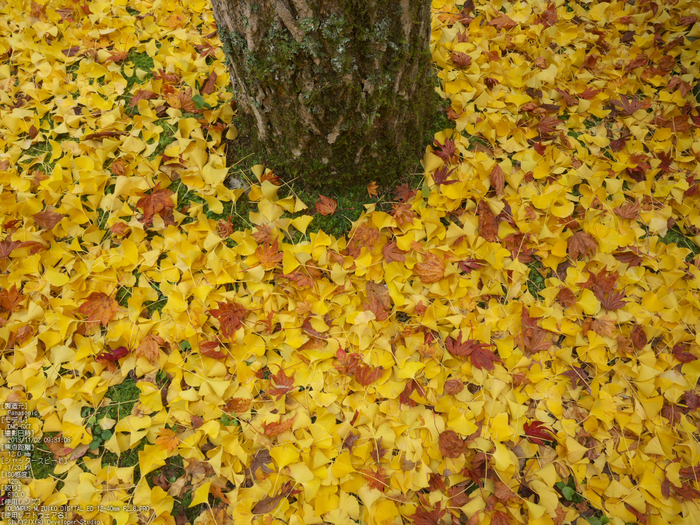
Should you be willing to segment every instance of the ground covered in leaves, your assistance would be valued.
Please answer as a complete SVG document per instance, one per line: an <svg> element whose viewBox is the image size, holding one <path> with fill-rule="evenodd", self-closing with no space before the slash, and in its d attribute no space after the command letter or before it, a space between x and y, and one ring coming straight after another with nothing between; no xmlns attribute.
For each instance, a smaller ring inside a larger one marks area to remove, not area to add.
<svg viewBox="0 0 700 525"><path fill-rule="evenodd" d="M699 111L693 88L699 72L700 7L695 2L469 2L434 0L432 49L452 123L426 151L422 181L386 192L370 185L367 205L347 235L332 235L312 226L342 212L331 195L308 203L262 165L246 171L252 186L230 190L222 134L233 138L236 108L209 4L203 0L176 2L64 2L63 8L30 1L4 0L0 2L0 343L1 401L27 406L27 423L41 440L19 464L26 501L37 500L11 518L61 520L37 505L70 505L66 520L130 523L446 524L697 523L700 485L698 321L700 317Z"/></svg>

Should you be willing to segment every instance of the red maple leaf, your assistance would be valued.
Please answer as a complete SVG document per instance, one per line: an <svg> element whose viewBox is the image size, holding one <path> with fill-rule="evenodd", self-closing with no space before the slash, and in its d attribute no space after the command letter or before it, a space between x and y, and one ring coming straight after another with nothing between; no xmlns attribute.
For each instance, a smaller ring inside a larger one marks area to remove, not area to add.
<svg viewBox="0 0 700 525"><path fill-rule="evenodd" d="M432 174L434 182L437 186L453 184L460 181L457 180L449 180L451 181L445 180L457 169L455 168L448 171L446 166L444 166Z"/></svg>
<svg viewBox="0 0 700 525"><path fill-rule="evenodd" d="M458 267L468 275L473 271L485 266L485 262L478 259L471 258L458 262Z"/></svg>
<svg viewBox="0 0 700 525"><path fill-rule="evenodd" d="M226 353L218 351L217 349L220 345L219 341L208 341L200 344L199 350L200 354L217 360L224 359L227 355Z"/></svg>
<svg viewBox="0 0 700 525"><path fill-rule="evenodd" d="M383 372L383 367L373 367L362 363L357 371L354 376L355 380L362 386L368 386L373 383L380 378Z"/></svg>
<svg viewBox="0 0 700 525"><path fill-rule="evenodd" d="M277 374L276 374L271 377L275 384L275 388L268 391L269 394L275 396L278 401L282 397L283 397L294 389L294 372L291 377L286 375L283 369L280 368Z"/></svg>
<svg viewBox="0 0 700 525"><path fill-rule="evenodd" d="M555 130L558 125L563 122L555 117L547 116L542 118L537 127L540 134L543 138L549 138Z"/></svg>
<svg viewBox="0 0 700 525"><path fill-rule="evenodd" d="M500 358L492 351L489 348L491 344L469 339L462 341L462 335L460 331L457 340L451 337L447 339L446 346L448 351L455 356L466 357L470 358L472 365L479 369L494 370L494 362L502 362Z"/></svg>
<svg viewBox="0 0 700 525"><path fill-rule="evenodd" d="M224 337L231 339L239 328L242 327L242 321L245 317L248 310L243 306L237 303L236 302L225 302L218 302L219 309L210 309L209 313L220 321Z"/></svg>
<svg viewBox="0 0 700 525"><path fill-rule="evenodd" d="M623 115L630 116L640 109L647 109L651 106L651 102L648 100L640 101L634 98L621 95L621 99L618 101L616 100L612 102L615 107L622 111Z"/></svg>
<svg viewBox="0 0 700 525"><path fill-rule="evenodd" d="M458 159L458 154L454 139L445 139L444 144L440 144L436 139L433 142L433 147L438 149L434 151L435 155L442 159L446 162L456 162Z"/></svg>
<svg viewBox="0 0 700 525"><path fill-rule="evenodd" d="M527 438L530 442L541 445L545 445L544 440L549 441L556 441L556 439L553 435L551 430L545 427L545 423L538 421L524 424L524 431Z"/></svg>
<svg viewBox="0 0 700 525"><path fill-rule="evenodd" d="M411 517L415 525L439 525L443 517L446 513L446 509L441 509L441 502L439 502L434 510L429 510L422 506L417 507L415 514Z"/></svg>
<svg viewBox="0 0 700 525"><path fill-rule="evenodd" d="M361 361L361 356L356 353L347 353L342 349L338 349L336 355L337 363L333 365L340 373L349 376L353 376L359 368Z"/></svg>
<svg viewBox="0 0 700 525"><path fill-rule="evenodd" d="M568 377L570 381L573 388L577 388L581 386L585 387L590 393L591 389L588 383L588 374L583 367L577 367L571 364L571 369L563 373L564 376Z"/></svg>

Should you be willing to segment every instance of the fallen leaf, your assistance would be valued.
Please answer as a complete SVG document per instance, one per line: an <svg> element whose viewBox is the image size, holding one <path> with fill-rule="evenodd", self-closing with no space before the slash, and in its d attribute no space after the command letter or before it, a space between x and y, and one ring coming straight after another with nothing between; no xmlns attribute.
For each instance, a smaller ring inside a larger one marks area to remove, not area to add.
<svg viewBox="0 0 700 525"><path fill-rule="evenodd" d="M116 300L105 294L100 292L92 292L87 298L83 304L79 307L78 312L88 316L86 320L87 324L95 323L99 323L103 326L106 326L116 313L120 311L120 307Z"/></svg>
<svg viewBox="0 0 700 525"><path fill-rule="evenodd" d="M316 209L318 213L324 216L331 215L336 211L337 203L334 199L329 198L319 194L319 199L316 203Z"/></svg>

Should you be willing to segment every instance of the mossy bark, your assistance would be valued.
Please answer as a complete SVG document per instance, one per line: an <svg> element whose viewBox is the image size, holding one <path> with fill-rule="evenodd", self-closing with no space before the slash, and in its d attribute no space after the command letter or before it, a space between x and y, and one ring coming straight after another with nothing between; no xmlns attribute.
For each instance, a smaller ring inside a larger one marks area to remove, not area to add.
<svg viewBox="0 0 700 525"><path fill-rule="evenodd" d="M268 167L311 184L338 189L345 186L376 181L380 184L390 183L416 169L425 147L424 136L438 109L437 83L429 55L430 0L212 0L219 33L227 58L237 104L239 133L248 137Z"/></svg>

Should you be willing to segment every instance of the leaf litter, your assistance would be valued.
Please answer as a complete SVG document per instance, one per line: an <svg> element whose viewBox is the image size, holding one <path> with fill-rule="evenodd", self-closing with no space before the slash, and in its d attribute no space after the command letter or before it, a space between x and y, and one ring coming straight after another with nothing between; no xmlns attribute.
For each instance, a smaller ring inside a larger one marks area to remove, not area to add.
<svg viewBox="0 0 700 525"><path fill-rule="evenodd" d="M424 154L424 191L399 186L391 214L371 204L346 239L307 231L312 215L291 215L313 204L277 195L281 180L262 166L253 167L248 229L235 230L223 211L245 191L228 188L223 136L234 137L235 102L209 3L75 3L65 8L11 0L0 5L0 178L2 182L2 239L0 243L0 401L26 403L36 436L57 435L54 477L22 480L30 497L71 506L68 518L162 523L306 522L399 524L561 523L695 523L698 518L698 347L700 235L698 103L691 89L699 74L698 8L691 1L624 3L433 1L431 47L453 128L438 132ZM91 423L84 411L108 402L106 391L134 377L141 394L130 415ZM138 449L139 471L102 461ZM162 476L172 456L185 458L187 467L173 479ZM337 213L335 200L321 196L315 210L321 216ZM535 296L528 286L533 261L545 283ZM185 493L200 512L189 519L181 502ZM198 198L182 203L180 188ZM31 506L22 519L39 519Z"/></svg>

